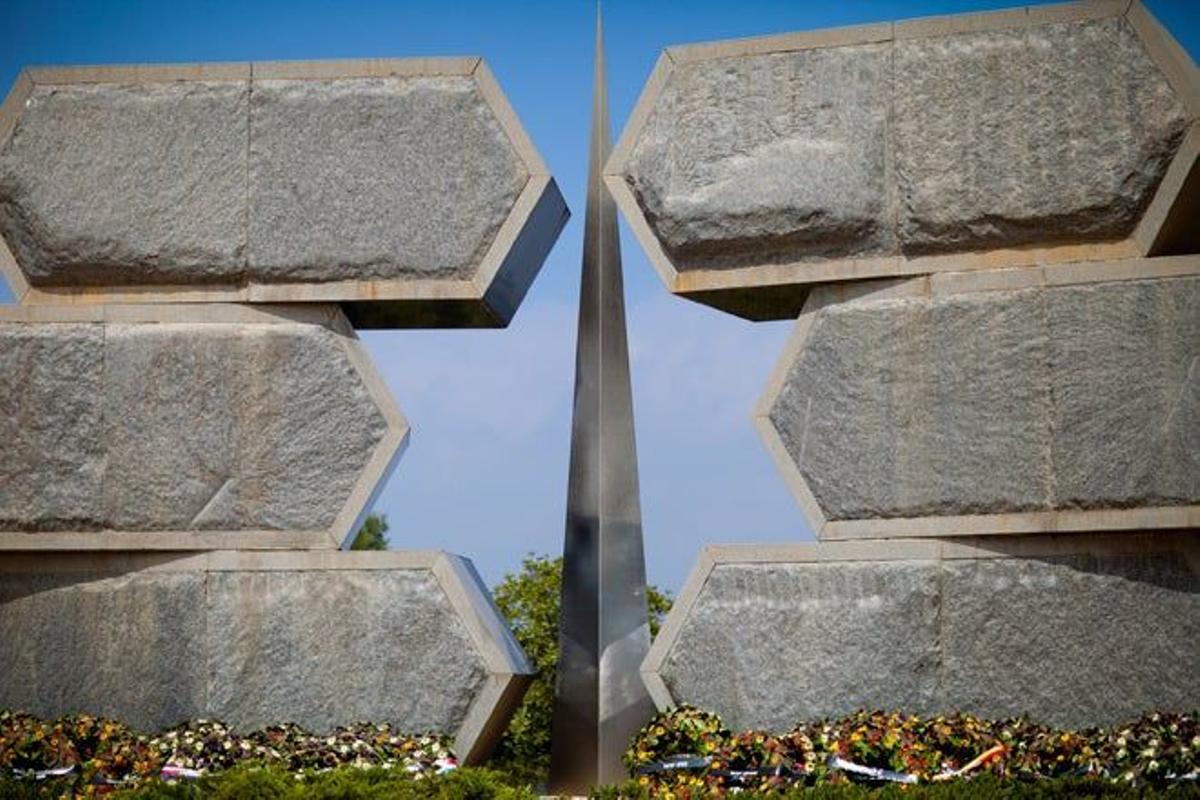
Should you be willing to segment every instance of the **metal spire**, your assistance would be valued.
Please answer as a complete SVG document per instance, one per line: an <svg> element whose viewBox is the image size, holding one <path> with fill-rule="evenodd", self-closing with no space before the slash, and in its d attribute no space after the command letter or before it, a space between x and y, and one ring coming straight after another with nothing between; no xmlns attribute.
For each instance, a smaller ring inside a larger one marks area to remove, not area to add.
<svg viewBox="0 0 1200 800"><path fill-rule="evenodd" d="M622 782L628 774L619 760L633 734L648 721L655 709L638 671L650 645L632 401L616 208L602 180L602 169L611 149L600 12L597 6L593 107L577 345L576 376L564 556L558 666L553 727L550 790L559 794L585 794L594 784Z"/></svg>

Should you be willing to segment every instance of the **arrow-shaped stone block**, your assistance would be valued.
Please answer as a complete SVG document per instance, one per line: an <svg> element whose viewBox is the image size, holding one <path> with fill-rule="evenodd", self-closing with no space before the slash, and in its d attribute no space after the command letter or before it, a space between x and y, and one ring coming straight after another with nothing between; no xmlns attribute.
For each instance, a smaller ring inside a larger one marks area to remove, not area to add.
<svg viewBox="0 0 1200 800"><path fill-rule="evenodd" d="M0 440L5 443L0 468L0 549L331 548L344 543L402 450L409 427L338 307L316 304L303 306L178 305L172 306L0 307Z"/></svg>
<svg viewBox="0 0 1200 800"><path fill-rule="evenodd" d="M224 301L342 303L357 327L504 326L510 320L569 215L557 188L486 65L478 58L31 69L23 72L0 113L0 237L0 266L19 299L26 303Z"/></svg>
<svg viewBox="0 0 1200 800"><path fill-rule="evenodd" d="M757 411L757 425L820 539L1200 527L1200 259L1196 255L983 272L943 273L923 278L823 287L813 292Z"/></svg>
<svg viewBox="0 0 1200 800"><path fill-rule="evenodd" d="M263 553L219 551L200 554L116 553L6 554L0 564L0 707L25 709L48 717L81 712L116 717L142 729L158 729L199 717L218 718L244 731L290 720L322 733L358 720L389 722L405 732L431 731L453 736L457 755L466 763L480 763L497 743L534 672L469 560L436 551Z"/></svg>
<svg viewBox="0 0 1200 800"><path fill-rule="evenodd" d="M660 59L605 170L608 186L670 291L751 319L794 319L813 283L968 269L1194 252L1196 229L1179 219L1200 192L1196 166L1200 148L1200 79L1192 60L1138 2L1103 0L668 48Z"/></svg>
<svg viewBox="0 0 1200 800"><path fill-rule="evenodd" d="M1200 674L1200 537L1194 530L959 539L708 546L702 552L642 666L643 677L662 710L686 703L714 711L734 730L754 728L784 733L801 721L846 715L862 708L894 708L925 715L965 712L996 719L1026 714L1040 723L1075 728L1122 723L1153 708L1193 708Z"/></svg>

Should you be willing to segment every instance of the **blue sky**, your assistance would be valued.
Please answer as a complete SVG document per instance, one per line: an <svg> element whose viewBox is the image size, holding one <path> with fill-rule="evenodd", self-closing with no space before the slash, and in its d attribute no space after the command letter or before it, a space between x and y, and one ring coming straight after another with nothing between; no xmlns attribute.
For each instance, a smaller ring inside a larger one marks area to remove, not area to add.
<svg viewBox="0 0 1200 800"><path fill-rule="evenodd" d="M536 2L261 2L173 0L169 2L0 0L0 85L6 92L24 64L52 64L479 55L488 61L575 213L511 327L502 331L373 331L362 335L414 429L410 447L375 506L389 517L393 547L445 549L470 556L490 583L517 566L525 552L558 553L562 545L585 174L594 6L585 0L540 0ZM668 295L637 244L622 227L648 577L662 587L677 591L704 543L812 539L810 531L752 427L750 413L787 336L789 323L751 324ZM1008 0L879 0L837 3L759 0L626 2L607 0L604 5L613 134L617 137L660 50L666 45L1011 6ZM1200 0L1148 0L1150 9L1195 57L1200 50ZM12 299L0 285L0 301Z"/></svg>

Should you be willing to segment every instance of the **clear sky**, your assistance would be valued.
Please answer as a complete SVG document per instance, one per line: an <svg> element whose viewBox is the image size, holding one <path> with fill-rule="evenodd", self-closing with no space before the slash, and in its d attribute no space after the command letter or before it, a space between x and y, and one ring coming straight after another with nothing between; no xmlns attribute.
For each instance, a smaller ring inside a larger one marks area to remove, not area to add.
<svg viewBox="0 0 1200 800"><path fill-rule="evenodd" d="M446 549L471 557L489 583L516 567L526 552L559 553L562 546L586 159L594 8L589 0L352 2L209 0L78 0L0 0L0 85L6 92L24 64L53 64L476 55L486 58L575 213L508 330L368 332L362 335L414 430L410 447L376 505L390 520L393 547ZM785 322L752 324L668 295L638 245L622 228L648 576L651 581L675 592L706 543L812 539L811 532L753 429L750 413L791 327ZM874 0L858 2L656 0L652 3L606 0L604 7L613 133L617 137L660 50L667 45L1011 6L1011 0ZM1195 57L1200 50L1200 0L1148 0L1150 9ZM12 300L0 285L0 301Z"/></svg>

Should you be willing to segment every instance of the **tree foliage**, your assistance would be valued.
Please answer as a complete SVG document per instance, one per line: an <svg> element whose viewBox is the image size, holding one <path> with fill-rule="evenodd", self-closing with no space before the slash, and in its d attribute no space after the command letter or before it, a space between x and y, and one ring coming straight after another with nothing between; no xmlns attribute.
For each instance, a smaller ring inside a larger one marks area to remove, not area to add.
<svg viewBox="0 0 1200 800"><path fill-rule="evenodd" d="M544 776L549 766L551 728L553 713L555 676L557 661L562 559L530 554L524 559L520 572L507 574L493 592L497 606L512 628L516 637L536 671L535 677L498 747L494 758L496 763L513 772L521 772L534 779ZM656 635L663 618L671 606L670 596L654 587L647 587L647 601L651 636Z"/></svg>
<svg viewBox="0 0 1200 800"><path fill-rule="evenodd" d="M367 516L355 537L351 546L350 550L388 550L389 541L386 535L389 527L385 514L372 513Z"/></svg>

